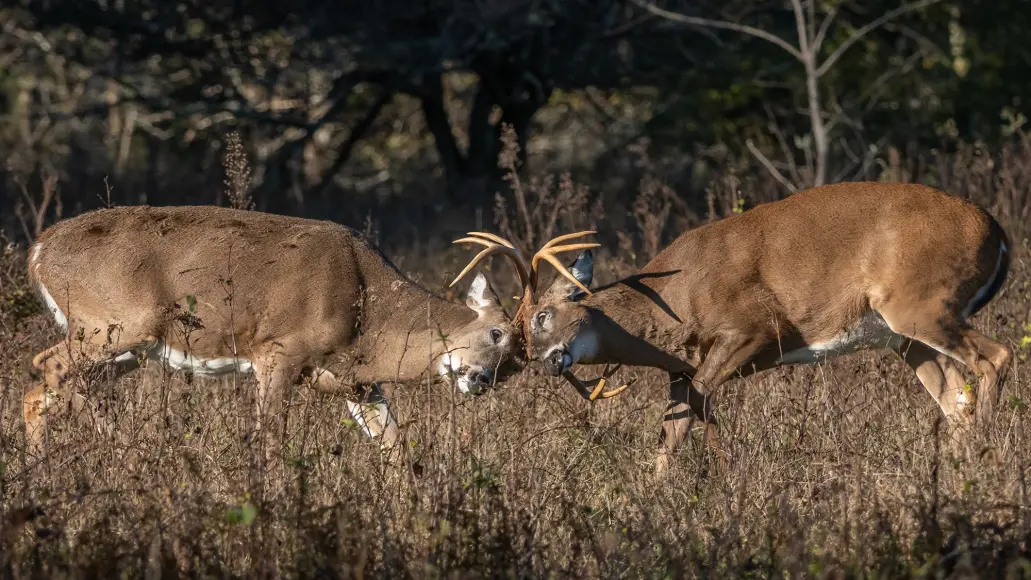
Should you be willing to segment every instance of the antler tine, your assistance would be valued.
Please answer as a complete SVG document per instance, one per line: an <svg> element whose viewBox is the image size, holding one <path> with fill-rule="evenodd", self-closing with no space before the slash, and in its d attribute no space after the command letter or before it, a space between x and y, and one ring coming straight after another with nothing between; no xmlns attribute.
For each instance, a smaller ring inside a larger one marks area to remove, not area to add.
<svg viewBox="0 0 1031 580"><path fill-rule="evenodd" d="M526 287L530 279L521 255L512 245L503 245L490 240L476 237L465 237L454 241L453 243L473 243L485 246L485 249L479 252L448 286L452 287L474 268L478 264L487 257L494 254L501 254L507 257L515 267L522 286ZM476 234L476 231L469 234Z"/></svg>
<svg viewBox="0 0 1031 580"><path fill-rule="evenodd" d="M592 293L568 271L554 255L562 252L600 247L599 243L580 243L557 246L555 244L572 239L597 233L593 231L584 231L561 235L550 240L535 253L531 260L530 267L531 285L536 288L539 275L538 265L542 259L553 265L562 276L573 282L576 286L589 295Z"/></svg>
<svg viewBox="0 0 1031 580"><path fill-rule="evenodd" d="M475 237L465 237L457 239L452 242L453 244L462 243L473 243L481 245L489 248L495 245L497 245L488 240Z"/></svg>
<svg viewBox="0 0 1031 580"><path fill-rule="evenodd" d="M602 377L591 380L586 384L578 379L571 371L564 371L563 376L577 391L582 397L590 401L612 398L620 394L629 388L633 384L634 380L630 381L615 389L605 392L604 389L607 381L621 366L621 364L610 370L607 364ZM596 386L592 390L587 384L597 382Z"/></svg>
<svg viewBox="0 0 1031 580"><path fill-rule="evenodd" d="M584 231L566 234L554 238L548 241L545 245L540 248L540 250L544 250L550 248L556 244L561 242L583 236L595 234L597 232L592 230L590 231Z"/></svg>
<svg viewBox="0 0 1031 580"><path fill-rule="evenodd" d="M613 397L618 395L627 389L633 382L633 380L615 389L603 393L606 382L613 374L621 368L622 364L620 363L610 370L607 363L601 377L597 379L598 383L596 387L589 396L589 400L593 401L599 398L605 399Z"/></svg>
<svg viewBox="0 0 1031 580"><path fill-rule="evenodd" d="M555 267L559 274L571 281L580 289L588 295L592 295L592 292L578 280L566 268L552 253L539 253L533 257L535 258L531 267L535 277L538 273L536 265L539 259L543 259ZM597 247L599 244L582 244L582 246L593 247ZM578 250L580 245L576 245Z"/></svg>
<svg viewBox="0 0 1031 580"><path fill-rule="evenodd" d="M481 261L487 256L493 253L495 253L492 248L488 247L477 254L466 266L453 280L449 285L449 288L454 286L458 282Z"/></svg>
<svg viewBox="0 0 1031 580"><path fill-rule="evenodd" d="M515 247L512 243L505 239L495 234L487 232L468 232L468 235L473 236L478 236L492 241L503 245L507 247L515 249Z"/></svg>
<svg viewBox="0 0 1031 580"><path fill-rule="evenodd" d="M548 255L555 255L562 252L587 249L598 247L602 244L596 243L579 243L562 246L546 248L543 248L535 254L531 263L531 269L536 270L539 260Z"/></svg>

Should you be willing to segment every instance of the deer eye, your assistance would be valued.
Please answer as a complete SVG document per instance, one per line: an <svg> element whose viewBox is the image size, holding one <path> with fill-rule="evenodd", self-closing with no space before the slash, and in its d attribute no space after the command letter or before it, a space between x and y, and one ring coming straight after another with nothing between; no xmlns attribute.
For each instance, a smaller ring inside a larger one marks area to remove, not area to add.
<svg viewBox="0 0 1031 580"><path fill-rule="evenodd" d="M536 317L537 321L537 325L540 327L544 325L547 321L548 317L548 313L543 311L538 313Z"/></svg>
<svg viewBox="0 0 1031 580"><path fill-rule="evenodd" d="M503 333L500 329L494 328L489 331L489 335L492 342L496 344L502 339Z"/></svg>

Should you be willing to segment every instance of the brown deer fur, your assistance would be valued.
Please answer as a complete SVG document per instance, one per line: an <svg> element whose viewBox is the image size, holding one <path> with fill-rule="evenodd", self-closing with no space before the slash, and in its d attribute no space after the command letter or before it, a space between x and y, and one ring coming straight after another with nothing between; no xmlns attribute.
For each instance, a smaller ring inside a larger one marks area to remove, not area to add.
<svg viewBox="0 0 1031 580"><path fill-rule="evenodd" d="M661 368L669 372L671 403L665 416L656 471L662 475L685 435L692 414L707 419L707 438L715 444L715 417L710 410L715 389L736 374L746 375L783 364L819 362L829 357L868 348L890 348L905 359L948 418L967 422L976 399L978 420L988 420L999 397L1000 378L1012 356L1009 349L972 328L967 319L993 298L1005 281L1009 260L1008 239L996 220L975 205L926 186L872 183L844 183L810 189L682 234L635 275L586 295L561 278L534 304L530 336L535 352L549 372L558 376L574 364L620 363ZM587 251L572 266L573 276L589 285L594 261ZM959 364L979 377L977 393L967 393Z"/></svg>
<svg viewBox="0 0 1031 580"><path fill-rule="evenodd" d="M44 384L25 395L25 420L29 438L38 445L44 433L44 407L82 406L82 395L72 395L67 378L73 369L98 366L121 373L137 367L142 357L159 358L171 366L198 375L217 375L238 370L252 371L259 377L258 427L279 411L284 388L304 380L319 390L333 391L418 380L428 375L456 376L460 390L476 392L515 368L523 345L522 334L511 322L481 274L473 283L465 306L436 297L410 280L355 231L333 223L207 206L158 208L145 206L104 209L63 221L46 230L30 253L29 274L59 323L66 327L67 339L34 357L34 366L44 371ZM398 435L380 394L363 408L374 416L357 418L371 435L384 434L383 446L392 446Z"/></svg>

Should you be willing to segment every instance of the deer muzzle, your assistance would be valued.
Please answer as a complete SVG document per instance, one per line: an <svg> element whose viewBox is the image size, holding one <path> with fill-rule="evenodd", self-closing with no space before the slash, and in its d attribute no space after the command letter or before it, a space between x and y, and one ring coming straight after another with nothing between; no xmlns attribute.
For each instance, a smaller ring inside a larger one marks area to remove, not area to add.
<svg viewBox="0 0 1031 580"><path fill-rule="evenodd" d="M457 377L457 384L458 390L464 394L473 395L477 395L481 394L491 386L492 378L492 370L474 366L469 366L462 370L463 372Z"/></svg>
<svg viewBox="0 0 1031 580"><path fill-rule="evenodd" d="M564 346L559 346L551 349L543 359L543 365L545 372L553 376L559 376L570 368L573 363L572 357Z"/></svg>

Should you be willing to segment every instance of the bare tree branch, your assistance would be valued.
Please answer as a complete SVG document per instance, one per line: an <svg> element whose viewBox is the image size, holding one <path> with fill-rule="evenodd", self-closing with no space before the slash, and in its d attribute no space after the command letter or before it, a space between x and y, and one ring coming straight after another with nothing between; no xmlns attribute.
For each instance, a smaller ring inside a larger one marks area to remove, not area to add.
<svg viewBox="0 0 1031 580"><path fill-rule="evenodd" d="M896 30L902 36L910 39L916 42L921 48L921 49L944 59L951 59L950 55L933 41L910 27L900 23L890 23L885 25L886 30Z"/></svg>
<svg viewBox="0 0 1031 580"><path fill-rule="evenodd" d="M773 177L791 193L798 191L798 187L788 181L785 177L773 164L754 144L750 138L746 142L747 148L752 154L767 170Z"/></svg>
<svg viewBox="0 0 1031 580"><path fill-rule="evenodd" d="M802 60L802 55L796 47L776 35L755 27L719 20L688 16L660 8L652 4L645 3L644 0L630 0L636 5L656 15L681 23L697 26L736 31L772 43L800 61Z"/></svg>
<svg viewBox="0 0 1031 580"><path fill-rule="evenodd" d="M816 30L815 29L817 21L816 16L816 0L808 0L807 3L808 12L806 26L807 24L807 37L809 41L809 45L813 46L816 34ZM819 52L814 49L814 53Z"/></svg>
<svg viewBox="0 0 1031 580"><path fill-rule="evenodd" d="M767 102L763 106L769 120L769 129L773 134L784 157L793 182L797 184L803 182L793 155L782 130L777 122L776 117Z"/></svg>
<svg viewBox="0 0 1031 580"><path fill-rule="evenodd" d="M821 24L819 29L813 42L812 48L815 53L819 53L820 50L832 23L836 18L838 10L838 5L834 5L828 12Z"/></svg>
<svg viewBox="0 0 1031 580"><path fill-rule="evenodd" d="M343 166L350 158L354 148L365 134L372 126L382 110L393 98L395 93L389 90L384 90L380 96L351 130L347 139L339 148L338 155L332 166L324 173L320 183L314 185L305 193L305 197L321 194L330 183Z"/></svg>
<svg viewBox="0 0 1031 580"><path fill-rule="evenodd" d="M801 0L792 0L792 5L796 23L796 27L799 45L798 47L801 59L804 63L808 61L815 61L815 51L810 51L809 39L807 29L806 17L801 4Z"/></svg>
<svg viewBox="0 0 1031 580"><path fill-rule="evenodd" d="M886 71L866 87L856 100L856 106L860 106L861 102L866 101L862 105L863 111L869 111L877 104L879 95L890 79L909 72L913 69L920 59L924 57L926 53L922 51L918 51L909 57L901 64Z"/></svg>
<svg viewBox="0 0 1031 580"><path fill-rule="evenodd" d="M796 22L797 33L799 41L799 51L801 55L806 77L806 90L813 142L815 149L815 171L813 175L813 186L819 186L825 183L829 152L828 131L823 118L823 112L816 61L818 55L809 41L807 30L806 16L800 0L792 0L792 4Z"/></svg>
<svg viewBox="0 0 1031 580"><path fill-rule="evenodd" d="M933 5L938 3L942 0L921 0L915 3L902 6L886 13L880 17L870 22L859 29L847 39L820 65L816 72L818 76L824 75L850 47L869 33L877 28L894 19L906 13Z"/></svg>

